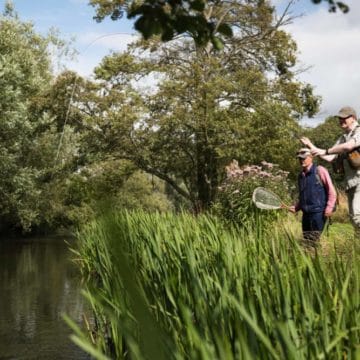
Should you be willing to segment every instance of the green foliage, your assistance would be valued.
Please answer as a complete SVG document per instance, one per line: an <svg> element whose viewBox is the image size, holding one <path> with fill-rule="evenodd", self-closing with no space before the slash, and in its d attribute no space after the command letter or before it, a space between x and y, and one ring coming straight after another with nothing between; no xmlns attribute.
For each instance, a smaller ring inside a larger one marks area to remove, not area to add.
<svg viewBox="0 0 360 360"><path fill-rule="evenodd" d="M114 201L114 209L126 209L130 210L141 209L147 211L158 211L162 212L171 210L173 206L166 196L164 183L158 179L148 174L138 171L129 177L118 191Z"/></svg>
<svg viewBox="0 0 360 360"><path fill-rule="evenodd" d="M257 109L256 113L251 114L245 119L241 134L241 139L238 139L238 148L233 150L234 158L238 158L241 165L252 164L258 164L265 160L267 162L279 165L281 169L286 169L289 173L290 178L295 179L299 170L299 165L295 155L300 145L299 138L299 134L304 134L300 126L293 118L289 117L289 109L277 103L270 102L270 103L260 105Z"/></svg>
<svg viewBox="0 0 360 360"><path fill-rule="evenodd" d="M87 223L107 209L114 211L125 209L142 209L150 211L168 211L173 208L165 193L164 184L156 179L152 180L148 175L135 170L131 163L124 161L112 161L99 161L86 165L74 173L64 172L57 176L53 177L49 183L43 185L42 198L38 200L40 213L41 225L42 229L77 228Z"/></svg>
<svg viewBox="0 0 360 360"><path fill-rule="evenodd" d="M43 117L38 117L30 111L31 103L49 85L51 77L50 66L50 56L47 48L52 40L35 33L32 24L20 21L8 6L4 16L0 16L0 86L2 90L2 95L0 99L0 152L1 156L0 173L0 191L2 198L0 205L0 220L3 228L10 226L28 231L33 224L39 223L39 216L38 199L40 192L38 181L41 171L32 163L36 160L31 157L32 148L37 136L38 126L42 121Z"/></svg>
<svg viewBox="0 0 360 360"><path fill-rule="evenodd" d="M261 218L262 224L270 223L279 218L283 213L276 211L258 210L252 201L252 194L256 187L264 187L279 195L284 203L289 203L290 197L290 192L288 180L287 181L288 172L283 171L276 165L270 163L264 162L259 166L245 166L241 168L238 166L237 161L233 160L231 164L227 167L227 178L220 187L213 209L214 212L221 217L240 226L248 226L250 222L255 223Z"/></svg>
<svg viewBox="0 0 360 360"><path fill-rule="evenodd" d="M86 333L75 327L74 341L98 359L110 358L197 359L337 359L345 357L355 359L359 356L360 330L358 325L360 320L360 264L356 250L349 251L349 257L342 259L337 256L323 259L316 255L308 256L289 233L275 226L269 233L248 228L240 231L213 218L203 216L195 217L188 214L175 215L138 212L122 212L104 217L88 225L80 235L80 247L76 255L87 283L86 296L95 314L96 326Z"/></svg>
<svg viewBox="0 0 360 360"><path fill-rule="evenodd" d="M163 182L145 173L136 170L133 164L127 161L115 160L109 160L107 161L98 161L83 168L79 174L73 175L73 178L77 178L77 185L73 192L81 197L81 201L91 206L96 213L100 213L105 209L110 208L114 211L125 209L141 209L149 211L168 211L172 209L172 205L165 193L165 187Z"/></svg>
<svg viewBox="0 0 360 360"><path fill-rule="evenodd" d="M136 18L135 29L139 31L146 40L155 35L160 35L163 42L171 40L180 34L187 33L191 36L198 45L205 45L211 41L216 49L222 49L223 45L222 38L217 36L223 36L232 37L232 32L231 28L221 23L219 19L209 14L213 13L210 10L216 2L205 0L181 0L177 1L167 0L146 0L142 1L120 0L89 0L89 4L96 8L96 16L94 17L98 22L109 16L112 20L120 20L126 13L128 18ZM329 4L329 11L334 12L338 9L345 13L349 11L349 7L343 2L331 0L323 0ZM262 4L266 1L249 1L246 3ZM311 0L315 4L319 4L322 0ZM246 12L246 5L244 5L244 12Z"/></svg>
<svg viewBox="0 0 360 360"><path fill-rule="evenodd" d="M208 8L208 2L200 0L186 0L175 3L168 1L164 2L154 1L135 2L100 0L90 0L89 3L96 8L96 13L95 20L102 21L105 17L110 16L112 20L116 20L121 19L125 11L128 18L135 18L135 29L139 31L145 39L158 35L161 37L162 41L170 41L177 35L185 33L189 34L195 41L199 45L205 45L211 40L216 48L219 49L221 40L216 35L227 36L232 36L232 30L227 26L205 16L205 13Z"/></svg>

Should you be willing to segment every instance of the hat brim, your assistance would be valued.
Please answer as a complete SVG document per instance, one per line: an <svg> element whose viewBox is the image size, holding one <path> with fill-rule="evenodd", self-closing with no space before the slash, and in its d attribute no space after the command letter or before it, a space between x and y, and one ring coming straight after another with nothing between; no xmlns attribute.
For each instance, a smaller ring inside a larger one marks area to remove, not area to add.
<svg viewBox="0 0 360 360"><path fill-rule="evenodd" d="M312 155L309 153L307 154L297 155L296 157L301 159L305 159L310 156Z"/></svg>

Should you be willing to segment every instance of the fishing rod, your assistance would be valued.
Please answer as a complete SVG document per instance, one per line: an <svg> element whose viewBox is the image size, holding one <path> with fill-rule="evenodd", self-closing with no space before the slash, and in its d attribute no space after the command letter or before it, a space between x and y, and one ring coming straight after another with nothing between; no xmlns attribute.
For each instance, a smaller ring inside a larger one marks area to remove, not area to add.
<svg viewBox="0 0 360 360"><path fill-rule="evenodd" d="M62 131L60 135L59 143L57 149L55 158L54 167L57 165L63 141L65 130L70 114L74 96L78 80L80 79L80 77L75 71L75 78L72 84L72 89L66 113ZM101 39L113 36L125 35L136 36L135 34L126 33L122 32L117 32L119 33L106 34L99 36L89 43L85 48L85 49L80 52L79 55L84 55L89 48L96 42Z"/></svg>

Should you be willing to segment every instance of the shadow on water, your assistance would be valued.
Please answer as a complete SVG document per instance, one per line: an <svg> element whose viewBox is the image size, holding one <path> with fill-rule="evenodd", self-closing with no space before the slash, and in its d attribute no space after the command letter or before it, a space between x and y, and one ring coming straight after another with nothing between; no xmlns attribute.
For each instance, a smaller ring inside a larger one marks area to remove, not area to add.
<svg viewBox="0 0 360 360"><path fill-rule="evenodd" d="M66 313L81 325L84 312L84 300L80 293L80 277L74 265L70 259L71 254L63 238L40 238L42 239L13 240L0 240L0 359L89 359L89 357L73 344L69 338L70 330L63 320L62 314Z"/></svg>

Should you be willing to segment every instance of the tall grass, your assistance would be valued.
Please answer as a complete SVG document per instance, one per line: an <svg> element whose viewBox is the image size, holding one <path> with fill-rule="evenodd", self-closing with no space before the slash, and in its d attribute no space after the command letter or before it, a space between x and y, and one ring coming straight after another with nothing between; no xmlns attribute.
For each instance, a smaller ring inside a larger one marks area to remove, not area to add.
<svg viewBox="0 0 360 360"><path fill-rule="evenodd" d="M265 232L260 226L253 230L250 226L239 229L227 227L214 218L204 216L151 214L141 212L123 213L109 215L91 224L80 234L81 246L77 253L87 285L86 296L93 308L96 321L91 334L83 333L74 326L73 340L98 359L185 359L360 359L360 265L354 253L344 260L336 256L323 262L321 257L307 255L293 237L282 229Z"/></svg>

